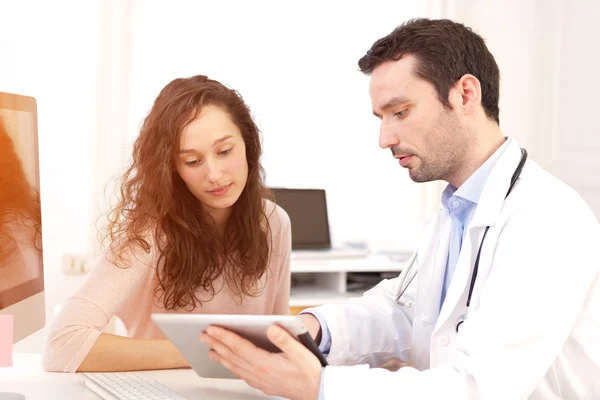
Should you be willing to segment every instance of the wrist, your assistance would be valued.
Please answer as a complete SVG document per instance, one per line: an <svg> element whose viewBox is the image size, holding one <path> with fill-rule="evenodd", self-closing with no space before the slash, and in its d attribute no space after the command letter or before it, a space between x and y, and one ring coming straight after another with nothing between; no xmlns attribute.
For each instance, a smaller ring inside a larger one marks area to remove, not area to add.
<svg viewBox="0 0 600 400"><path fill-rule="evenodd" d="M315 376L316 379L312 379L314 383L312 387L312 391L307 392L311 394L307 397L307 399L312 400L320 400L321 390L322 383L321 380L323 377L324 367L321 367L318 371L318 375Z"/></svg>
<svg viewBox="0 0 600 400"><path fill-rule="evenodd" d="M322 336L322 329L319 323L319 326L317 334L315 338L315 342L318 346L319 345L321 344Z"/></svg>
<svg viewBox="0 0 600 400"><path fill-rule="evenodd" d="M322 334L321 327L318 318L314 315L310 313L301 313L300 317L309 333L317 345L320 343Z"/></svg>

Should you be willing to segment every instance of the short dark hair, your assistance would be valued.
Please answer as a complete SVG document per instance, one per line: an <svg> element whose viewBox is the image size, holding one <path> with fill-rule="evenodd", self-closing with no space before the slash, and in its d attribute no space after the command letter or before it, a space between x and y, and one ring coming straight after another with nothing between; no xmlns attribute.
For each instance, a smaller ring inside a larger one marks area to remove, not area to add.
<svg viewBox="0 0 600 400"><path fill-rule="evenodd" d="M484 39L464 25L447 19L433 20L421 18L410 20L397 27L388 35L376 41L358 63L360 71L368 75L378 66L386 61L397 60L408 54L415 56L417 60L415 72L418 77L432 83L437 91L440 100L447 108L451 108L448 98L450 88L465 74L471 74L480 81L482 93L482 106L487 117L499 123L499 71L497 63L485 44Z"/></svg>

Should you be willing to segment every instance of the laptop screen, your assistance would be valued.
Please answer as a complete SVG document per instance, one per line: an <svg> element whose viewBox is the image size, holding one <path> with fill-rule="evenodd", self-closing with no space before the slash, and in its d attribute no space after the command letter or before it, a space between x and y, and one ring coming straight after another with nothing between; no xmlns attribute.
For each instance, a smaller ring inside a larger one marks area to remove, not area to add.
<svg viewBox="0 0 600 400"><path fill-rule="evenodd" d="M292 249L326 249L331 247L326 198L325 190L319 189L292 189L272 188L277 204L285 210L290 217L292 230Z"/></svg>

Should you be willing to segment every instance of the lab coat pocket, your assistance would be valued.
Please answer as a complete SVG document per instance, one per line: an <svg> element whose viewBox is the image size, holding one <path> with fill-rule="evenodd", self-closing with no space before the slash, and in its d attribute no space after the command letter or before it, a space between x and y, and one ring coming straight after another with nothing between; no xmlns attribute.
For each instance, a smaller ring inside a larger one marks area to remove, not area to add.
<svg viewBox="0 0 600 400"><path fill-rule="evenodd" d="M411 366L419 370L424 370L430 368L430 350L431 338L437 321L433 319L429 319L424 316L420 315L413 320L413 326L412 345L410 359L410 366Z"/></svg>

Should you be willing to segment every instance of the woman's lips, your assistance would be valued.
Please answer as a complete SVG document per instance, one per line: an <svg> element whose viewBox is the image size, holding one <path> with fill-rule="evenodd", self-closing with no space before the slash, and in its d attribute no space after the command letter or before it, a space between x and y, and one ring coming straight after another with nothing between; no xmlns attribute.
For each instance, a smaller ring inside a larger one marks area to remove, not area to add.
<svg viewBox="0 0 600 400"><path fill-rule="evenodd" d="M230 184L228 185L222 186L214 189L210 191L208 191L209 194L217 197L222 196L227 193L230 188L232 184Z"/></svg>

